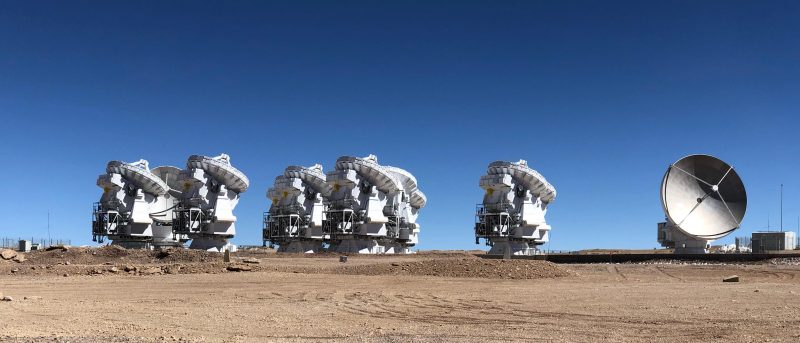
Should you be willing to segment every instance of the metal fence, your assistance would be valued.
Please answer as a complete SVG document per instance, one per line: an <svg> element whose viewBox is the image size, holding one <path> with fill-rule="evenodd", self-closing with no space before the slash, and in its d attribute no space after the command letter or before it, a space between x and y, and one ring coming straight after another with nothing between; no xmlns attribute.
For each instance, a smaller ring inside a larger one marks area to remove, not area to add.
<svg viewBox="0 0 800 343"><path fill-rule="evenodd" d="M4 237L0 239L0 248L6 248L15 250L19 248L19 241L23 240L27 240L34 244L38 244L40 248L45 248L49 246L58 245L71 245L71 240L57 239L46 239L21 237L15 238Z"/></svg>
<svg viewBox="0 0 800 343"><path fill-rule="evenodd" d="M734 241L738 240L739 242L739 246L742 247L746 247L750 248L752 246L752 242L751 237L743 236L739 236L741 237L735 237Z"/></svg>

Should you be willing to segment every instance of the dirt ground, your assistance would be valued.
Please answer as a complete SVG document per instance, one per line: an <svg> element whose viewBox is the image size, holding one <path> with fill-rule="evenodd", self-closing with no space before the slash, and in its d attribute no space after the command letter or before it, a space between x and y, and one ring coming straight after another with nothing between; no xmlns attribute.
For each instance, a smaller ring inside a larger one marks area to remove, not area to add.
<svg viewBox="0 0 800 343"><path fill-rule="evenodd" d="M800 267L794 263L767 263L740 265L637 264L554 265L543 261L482 260L469 253L425 253L409 256L349 256L347 263L339 263L339 255L282 255L261 251L235 253L230 264L223 262L220 254L173 251L167 253L77 248L27 254L23 262L0 261L0 293L14 300L0 303L0 342L422 342L721 342L800 342ZM723 283L721 278L734 274L741 276L740 283ZM248 272L229 272L229 266L240 266Z"/></svg>

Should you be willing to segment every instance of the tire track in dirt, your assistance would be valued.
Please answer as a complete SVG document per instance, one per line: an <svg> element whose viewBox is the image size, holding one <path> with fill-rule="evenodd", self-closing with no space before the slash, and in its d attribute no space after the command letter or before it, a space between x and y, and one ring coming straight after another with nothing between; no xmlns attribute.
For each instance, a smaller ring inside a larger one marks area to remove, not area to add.
<svg viewBox="0 0 800 343"><path fill-rule="evenodd" d="M671 279L677 280L682 282L686 281L685 280L670 273L666 272L662 266L652 266L654 267L653 269L659 273Z"/></svg>
<svg viewBox="0 0 800 343"><path fill-rule="evenodd" d="M449 300L431 295L408 295L378 296L361 292L351 292L353 293L339 294L335 295L340 304L337 308L351 314L368 316L374 318L392 319L435 324L451 324L496 325L500 324L509 325L526 325L532 322L531 318L509 316L509 309L498 306L487 306L486 303L462 299Z"/></svg>
<svg viewBox="0 0 800 343"><path fill-rule="evenodd" d="M793 279L793 274L785 272L765 271L752 271L751 273L763 278L771 280L780 281L788 281Z"/></svg>
<svg viewBox="0 0 800 343"><path fill-rule="evenodd" d="M527 310L506 302L496 302L488 303L481 299L444 299L434 295L412 294L394 294L378 296L361 292L346 292L333 295L340 305L335 308L349 314L379 318L432 324L512 326L551 325L556 326L565 321L581 322L590 327L601 326L610 330L622 324L649 327L653 325L690 326L695 322L670 319L653 319L551 311ZM596 339L603 339L599 335Z"/></svg>
<svg viewBox="0 0 800 343"><path fill-rule="evenodd" d="M638 335L626 334L628 338L637 337L643 341L669 333L660 328L669 327L674 338L692 340L714 341L727 336L726 330L698 327L696 322L672 317L649 318L638 316L612 315L532 309L523 302L488 300L484 297L446 297L435 294L389 290L375 292L350 290L317 291L305 290L258 293L255 297L266 295L299 302L330 311L344 313L362 318L361 320L388 320L387 325L404 325L393 321L416 323L420 325L473 325L479 327L508 328L513 330L534 325L544 331L553 330L569 331L569 335L579 335L589 341L609 340L608 332L613 332L622 326L638 330ZM483 337L479 330L472 334L447 336L452 339L467 341L483 340L504 341L504 337L489 336ZM773 279L793 277L791 272L769 272L762 275ZM379 337L412 338L425 336L413 334L407 336L388 333ZM615 266L606 266L609 273L620 270ZM312 339L324 340L341 338L320 336ZM665 277L682 280L664 270ZM520 336L509 336L507 340L518 341ZM563 323L572 323L566 329ZM626 279L624 275L619 275L619 279ZM739 321L731 321L732 325Z"/></svg>
<svg viewBox="0 0 800 343"><path fill-rule="evenodd" d="M626 281L628 280L627 276L620 272L618 267L612 264L608 264L607 269L608 273L618 279L621 279L621 281Z"/></svg>

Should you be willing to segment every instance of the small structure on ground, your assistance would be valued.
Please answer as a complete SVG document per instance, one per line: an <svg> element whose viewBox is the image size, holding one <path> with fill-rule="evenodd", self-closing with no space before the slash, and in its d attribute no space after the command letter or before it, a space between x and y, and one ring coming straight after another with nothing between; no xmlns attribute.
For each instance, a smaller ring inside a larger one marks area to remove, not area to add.
<svg viewBox="0 0 800 343"><path fill-rule="evenodd" d="M772 251L777 251L794 250L796 245L796 232L788 231L786 232L756 232L752 233L751 244L753 254L754 253L766 253Z"/></svg>

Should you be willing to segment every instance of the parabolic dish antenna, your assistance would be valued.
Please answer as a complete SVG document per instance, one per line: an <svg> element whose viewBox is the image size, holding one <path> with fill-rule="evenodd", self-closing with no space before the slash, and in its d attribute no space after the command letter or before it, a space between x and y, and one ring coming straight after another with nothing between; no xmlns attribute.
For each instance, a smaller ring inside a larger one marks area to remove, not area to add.
<svg viewBox="0 0 800 343"><path fill-rule="evenodd" d="M157 176L164 181L165 181L169 188L170 188L169 193L175 197L179 197L183 188L183 183L179 180L180 176L181 169L173 166L161 166L154 168L151 172Z"/></svg>
<svg viewBox="0 0 800 343"><path fill-rule="evenodd" d="M168 190L168 185L148 169L148 162L145 160L141 160L134 163L128 163L120 161L110 161L107 165L106 171L110 174L113 173L119 174L124 178L147 193L155 195L164 195Z"/></svg>
<svg viewBox="0 0 800 343"><path fill-rule="evenodd" d="M402 184L404 190L409 196L409 201L411 206L418 209L424 207L427 200L425 195L418 189L417 180L411 173L401 168L390 166L383 167L397 180Z"/></svg>
<svg viewBox="0 0 800 343"><path fill-rule="evenodd" d="M179 175L181 171L179 168L172 166L161 166L154 168L151 172L166 182L169 188L178 190L183 188L182 183L179 179Z"/></svg>
<svg viewBox="0 0 800 343"><path fill-rule="evenodd" d="M535 170L529 168L525 160L520 160L519 162L497 161L490 163L488 167L488 174L493 175L498 175L507 174L522 184L545 202L552 202L555 198L557 194L555 188L539 173Z"/></svg>
<svg viewBox="0 0 800 343"><path fill-rule="evenodd" d="M419 209L425 206L427 201L427 198L425 194L421 191L420 190L416 190L411 194L410 199L410 203L412 207Z"/></svg>
<svg viewBox="0 0 800 343"><path fill-rule="evenodd" d="M742 180L733 168L721 160L709 155L691 155L681 159L670 166L663 178L661 188L661 203L668 220L689 236L707 240L712 240L720 238L739 228L746 211L747 199L746 193Z"/></svg>
<svg viewBox="0 0 800 343"><path fill-rule="evenodd" d="M379 190L385 193L390 194L399 191L402 187L398 180L391 175L387 169L377 163L377 158L373 154L367 157L361 158L350 156L343 156L336 160L336 170L354 170L372 184Z"/></svg>
<svg viewBox="0 0 800 343"><path fill-rule="evenodd" d="M230 164L229 155L223 154L216 157L210 157L199 155L194 155L190 156L187 162L187 168L198 168L203 170L223 184L229 189L239 193L245 192L249 186L249 179L240 171Z"/></svg>
<svg viewBox="0 0 800 343"><path fill-rule="evenodd" d="M320 193L324 197L328 197L332 191L331 187L327 184L325 175L321 165L317 164L308 168L301 166L290 166L285 169L284 174L285 177L298 178L309 184L314 190Z"/></svg>
<svg viewBox="0 0 800 343"><path fill-rule="evenodd" d="M405 170L401 168L390 166L383 166L386 170L393 174L394 177L399 181L400 181L405 191L410 194L414 192L418 187L416 178L412 174Z"/></svg>

